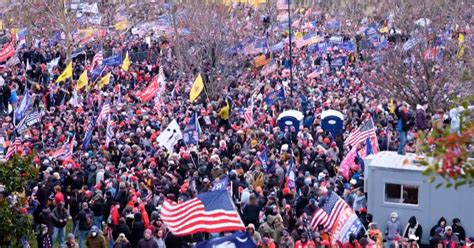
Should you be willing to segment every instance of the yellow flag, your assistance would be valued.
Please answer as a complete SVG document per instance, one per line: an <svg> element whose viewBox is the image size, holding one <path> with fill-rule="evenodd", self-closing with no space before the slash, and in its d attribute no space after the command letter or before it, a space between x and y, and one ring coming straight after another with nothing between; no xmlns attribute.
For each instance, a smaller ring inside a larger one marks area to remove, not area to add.
<svg viewBox="0 0 474 248"><path fill-rule="evenodd" d="M127 28L128 24L128 20L124 20L124 21L117 22L115 25L115 29L119 31L125 30Z"/></svg>
<svg viewBox="0 0 474 248"><path fill-rule="evenodd" d="M101 89L105 86L109 84L111 75L111 73L107 73L104 77L101 78L98 82L99 89Z"/></svg>
<svg viewBox="0 0 474 248"><path fill-rule="evenodd" d="M199 73L195 80L192 86L189 97L190 101L193 102L200 94L204 88L204 85L203 80L200 74Z"/></svg>
<svg viewBox="0 0 474 248"><path fill-rule="evenodd" d="M72 77L72 61L71 61L60 75L57 79L56 82L57 83L58 83L65 80L66 79Z"/></svg>
<svg viewBox="0 0 474 248"><path fill-rule="evenodd" d="M261 5L261 4L265 4L266 2L266 0L251 0L249 1L250 5L251 5L255 7Z"/></svg>
<svg viewBox="0 0 474 248"><path fill-rule="evenodd" d="M393 98L391 98L390 101L389 109L391 114L393 114L395 112L395 108Z"/></svg>
<svg viewBox="0 0 474 248"><path fill-rule="evenodd" d="M84 70L83 73L82 73L77 81L76 86L76 90L79 90L86 86L88 83L88 79L87 70Z"/></svg>
<svg viewBox="0 0 474 248"><path fill-rule="evenodd" d="M459 33L458 38L459 44L464 43L465 39L465 35L463 33Z"/></svg>
<svg viewBox="0 0 474 248"><path fill-rule="evenodd" d="M130 60L129 58L128 51L127 51L121 67L124 71L128 71L130 66Z"/></svg>

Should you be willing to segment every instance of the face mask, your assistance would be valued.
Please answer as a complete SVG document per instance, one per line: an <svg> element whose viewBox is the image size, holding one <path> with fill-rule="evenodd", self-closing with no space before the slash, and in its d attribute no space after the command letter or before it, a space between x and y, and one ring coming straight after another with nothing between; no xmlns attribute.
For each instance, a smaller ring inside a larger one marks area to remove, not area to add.
<svg viewBox="0 0 474 248"><path fill-rule="evenodd" d="M391 218L392 222L394 222L398 219L394 217L393 217Z"/></svg>
<svg viewBox="0 0 474 248"><path fill-rule="evenodd" d="M91 232L91 234L93 237L97 236L97 232Z"/></svg>

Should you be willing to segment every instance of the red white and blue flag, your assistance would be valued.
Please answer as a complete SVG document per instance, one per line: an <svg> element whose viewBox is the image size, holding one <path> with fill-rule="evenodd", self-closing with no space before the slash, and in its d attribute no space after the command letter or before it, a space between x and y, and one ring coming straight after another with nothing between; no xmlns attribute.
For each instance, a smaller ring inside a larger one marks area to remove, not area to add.
<svg viewBox="0 0 474 248"><path fill-rule="evenodd" d="M75 140L75 136L73 136L71 140L64 143L62 147L57 150L53 152L52 151L51 157L60 160L67 160L71 158L73 153L73 148Z"/></svg>
<svg viewBox="0 0 474 248"><path fill-rule="evenodd" d="M93 70L95 66L101 66L103 61L103 55L102 51L100 51L96 53L93 58L91 66L91 71Z"/></svg>
<svg viewBox="0 0 474 248"><path fill-rule="evenodd" d="M349 234L357 234L362 226L362 224L357 216L353 210L348 206L346 202L342 199L335 193L331 192L327 197L322 199L320 207L313 215L311 222L312 229L316 231L321 224L325 231L328 231L333 234L332 239L335 241L339 241L344 242L349 240Z"/></svg>
<svg viewBox="0 0 474 248"><path fill-rule="evenodd" d="M168 200L164 202L161 212L161 218L168 229L176 236L182 236L191 235L199 232L216 233L222 232L244 230L245 228L238 213L235 208L226 190L218 190L199 194L196 198L180 203L175 203Z"/></svg>
<svg viewBox="0 0 474 248"><path fill-rule="evenodd" d="M111 113L111 107L109 102L105 102L100 111L97 120L97 124L99 125L101 124L103 120L105 120L107 116Z"/></svg>

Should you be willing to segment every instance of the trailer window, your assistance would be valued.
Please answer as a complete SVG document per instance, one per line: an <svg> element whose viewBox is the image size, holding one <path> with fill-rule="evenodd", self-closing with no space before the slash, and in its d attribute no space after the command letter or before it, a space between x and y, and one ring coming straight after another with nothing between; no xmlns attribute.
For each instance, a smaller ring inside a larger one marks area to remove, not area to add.
<svg viewBox="0 0 474 248"><path fill-rule="evenodd" d="M386 183L385 186L385 202L388 203L393 203L413 205L418 205L418 196L419 186L415 185L401 184Z"/></svg>

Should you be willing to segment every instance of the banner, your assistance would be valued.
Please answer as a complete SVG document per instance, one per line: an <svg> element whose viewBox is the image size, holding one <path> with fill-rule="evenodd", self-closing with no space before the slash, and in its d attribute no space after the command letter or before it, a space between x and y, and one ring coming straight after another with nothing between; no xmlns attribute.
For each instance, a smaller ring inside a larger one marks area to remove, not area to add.
<svg viewBox="0 0 474 248"><path fill-rule="evenodd" d="M8 45L3 48L0 52L0 63L5 61L11 57L15 54L15 48L12 41Z"/></svg>
<svg viewBox="0 0 474 248"><path fill-rule="evenodd" d="M217 180L217 178L213 185L212 190L212 191L217 190L227 190L228 184L228 177L227 176Z"/></svg>
<svg viewBox="0 0 474 248"><path fill-rule="evenodd" d="M258 247L256 245L250 236L248 232L237 232L230 235L223 237L215 238L198 243L195 247L196 248L211 248L224 247L247 248L254 248Z"/></svg>
<svg viewBox="0 0 474 248"><path fill-rule="evenodd" d="M159 90L160 88L160 86L155 76L152 80L152 82L142 91L137 93L136 96L143 102L147 102L154 98Z"/></svg>

